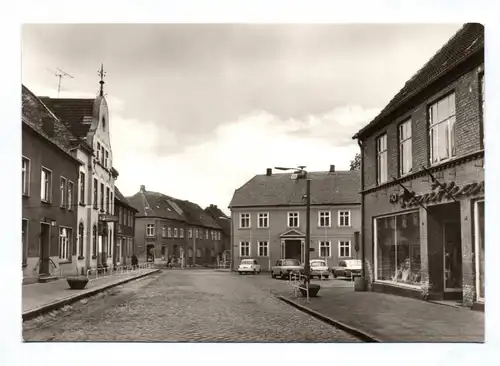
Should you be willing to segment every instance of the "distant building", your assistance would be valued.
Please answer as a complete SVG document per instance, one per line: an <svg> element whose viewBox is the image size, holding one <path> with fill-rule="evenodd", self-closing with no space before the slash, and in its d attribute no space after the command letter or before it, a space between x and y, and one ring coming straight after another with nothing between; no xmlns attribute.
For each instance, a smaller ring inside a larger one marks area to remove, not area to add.
<svg viewBox="0 0 500 366"><path fill-rule="evenodd" d="M355 135L362 147L362 177L363 233L366 263L365 270L371 290L395 293L419 298L423 295L431 299L461 301L466 305L484 307L484 204L485 200L484 181L484 27L479 24L466 24L408 81L377 117Z"/></svg>
<svg viewBox="0 0 500 366"><path fill-rule="evenodd" d="M232 225L233 269L235 269L243 258L255 258L259 260L262 269L268 269L280 258L297 259L304 263L306 232L306 202L304 198L306 191L306 179L292 180L290 174L273 174L272 169L267 169L267 174L257 175L235 191L229 207L231 211ZM360 230L361 219L360 214L359 171L335 171L335 167L331 166L330 171L308 173L311 183L310 247L314 249L309 258L324 258L330 267L337 266L340 259L359 258L358 248L354 246L355 232Z"/></svg>
<svg viewBox="0 0 500 366"><path fill-rule="evenodd" d="M224 214L222 210L215 205L211 204L209 207L205 208L205 212L211 216L219 226L222 231L221 235L222 235L221 241L216 247L216 252L219 256L225 251L230 250L231 240L231 218Z"/></svg>
<svg viewBox="0 0 500 366"><path fill-rule="evenodd" d="M177 199L157 192L147 191L145 186L141 186L140 191L134 195L127 198L131 205L138 210L136 217L135 236L136 250L139 260L160 263L167 263L170 258L174 260L174 265L181 265L182 261L184 265L211 265L216 254L216 243L221 241L221 230L217 223L197 205L191 202Z"/></svg>
<svg viewBox="0 0 500 366"><path fill-rule="evenodd" d="M113 261L113 265L127 265L131 264L131 257L136 251L134 243L135 237L135 216L138 212L128 201L115 185L115 193L114 198L115 202L114 207L114 216L118 218L115 224L114 238L115 245Z"/></svg>
<svg viewBox="0 0 500 366"><path fill-rule="evenodd" d="M47 280L59 275L76 275L78 270L77 257L78 252L75 239L77 234L77 207L75 203L79 172L82 162L70 153L73 136L63 123L54 116L36 96L23 85L22 90L22 254L23 282L27 283Z"/></svg>

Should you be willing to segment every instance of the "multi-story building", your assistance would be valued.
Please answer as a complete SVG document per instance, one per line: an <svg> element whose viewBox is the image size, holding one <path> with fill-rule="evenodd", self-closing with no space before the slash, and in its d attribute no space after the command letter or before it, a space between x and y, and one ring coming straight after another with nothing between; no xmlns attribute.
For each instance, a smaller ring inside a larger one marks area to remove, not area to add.
<svg viewBox="0 0 500 366"><path fill-rule="evenodd" d="M360 142L362 157L362 179L363 243L365 262L365 275L372 290L403 294L409 296L462 302L470 306L476 303L484 307L484 152L483 129L484 87L484 28L479 24L466 24L411 78L375 119L353 136Z"/></svg>
<svg viewBox="0 0 500 366"><path fill-rule="evenodd" d="M221 242L217 243L216 249L216 253L221 259L224 252L230 251L231 239L231 219L219 208L215 205L211 204L209 207L205 208L205 212L209 214L215 221L221 229Z"/></svg>
<svg viewBox="0 0 500 366"><path fill-rule="evenodd" d="M31 91L22 85L22 247L23 282L27 283L39 281L43 282L59 275L76 275L78 270L77 263L77 251L75 238L77 230L77 208L75 201L79 169L82 162L70 153L72 136L70 132L45 106Z"/></svg>
<svg viewBox="0 0 500 366"><path fill-rule="evenodd" d="M135 236L135 216L137 211L123 195L115 185L114 191L115 189L114 200L115 201L114 208L114 216L118 218L115 224L114 238L115 245L113 261L113 264L117 266L122 265L127 265L131 264L131 257L135 252L134 238Z"/></svg>
<svg viewBox="0 0 500 366"><path fill-rule="evenodd" d="M119 174L113 167L113 158L110 140L110 125L108 107L103 90L103 74L101 68L101 78L99 95L90 99L69 99L42 97L40 99L68 128L74 136L85 141L91 147L92 152L82 150L82 154L86 152L86 157L81 156L85 163L80 170L78 179L80 212L79 233L83 232L83 258L85 265L85 269L90 268L105 267L112 264L114 241L113 226L116 219L112 214L114 210L114 183Z"/></svg>
<svg viewBox="0 0 500 366"><path fill-rule="evenodd" d="M266 175L257 175L235 191L229 207L231 211L233 267L234 270L243 258L255 258L259 260L262 269L267 270L280 258L298 259L303 263L305 256L306 224L306 179L292 180L290 174L273 174L272 169L267 169ZM310 247L315 250L310 254L310 259L319 258L325 259L330 267L338 265L339 259L358 258L358 248L354 245L356 234L360 229L361 220L360 216L359 171L336 171L332 164L330 171L320 172L309 172L306 177L311 180Z"/></svg>
<svg viewBox="0 0 500 366"><path fill-rule="evenodd" d="M170 258L175 265L207 265L212 263L216 248L215 243L221 240L220 227L197 205L188 201L180 200L157 192L147 191L145 186L141 186L140 191L133 196L127 198L131 205L137 209L135 233L136 253L140 261L149 261L159 263L166 263Z"/></svg>

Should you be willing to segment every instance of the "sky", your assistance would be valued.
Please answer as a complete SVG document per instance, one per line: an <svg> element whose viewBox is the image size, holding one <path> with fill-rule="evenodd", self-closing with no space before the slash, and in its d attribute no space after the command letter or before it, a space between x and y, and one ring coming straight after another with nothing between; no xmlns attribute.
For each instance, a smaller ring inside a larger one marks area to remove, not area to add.
<svg viewBox="0 0 500 366"><path fill-rule="evenodd" d="M308 171L324 171L334 164L337 170L348 170L350 161L359 150L353 135L376 116L412 75L416 73L462 25L455 24L176 24L32 24L22 26L22 83L38 96L57 97L58 78L54 74L58 68L71 75L62 79L60 98L93 98L98 92L98 70L103 62L106 75L104 88L109 107L113 165L120 173L116 184L125 196L134 195L143 184L149 190L192 201L203 207L214 203L226 211L234 191L257 174L265 174L266 167L306 165Z"/></svg>

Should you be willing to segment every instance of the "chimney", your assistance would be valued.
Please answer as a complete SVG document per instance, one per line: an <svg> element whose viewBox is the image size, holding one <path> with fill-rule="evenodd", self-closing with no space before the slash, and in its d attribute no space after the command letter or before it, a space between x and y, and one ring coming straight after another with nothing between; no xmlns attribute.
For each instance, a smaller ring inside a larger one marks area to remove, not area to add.
<svg viewBox="0 0 500 366"><path fill-rule="evenodd" d="M330 165L330 170L328 171L332 173L335 172L335 165Z"/></svg>
<svg viewBox="0 0 500 366"><path fill-rule="evenodd" d="M146 191L145 186L146 185L141 185L140 188L140 192L143 193Z"/></svg>
<svg viewBox="0 0 500 366"><path fill-rule="evenodd" d="M266 173L267 176L271 176L272 174L272 168L267 168Z"/></svg>

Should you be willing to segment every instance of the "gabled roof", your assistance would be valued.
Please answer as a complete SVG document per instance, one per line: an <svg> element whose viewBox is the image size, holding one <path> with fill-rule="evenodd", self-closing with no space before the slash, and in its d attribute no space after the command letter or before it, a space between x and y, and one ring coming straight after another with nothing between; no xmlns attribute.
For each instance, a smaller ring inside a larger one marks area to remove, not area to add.
<svg viewBox="0 0 500 366"><path fill-rule="evenodd" d="M467 23L419 70L411 79L406 82L402 89L398 92L384 109L380 112L378 116L367 125L354 135L354 139L358 138L365 134L372 128L385 118L394 112L406 102L417 95L433 83L474 55L482 53L484 58L484 29L483 25L476 23Z"/></svg>
<svg viewBox="0 0 500 366"><path fill-rule="evenodd" d="M172 197L156 192L142 190L132 196L127 198L131 205L136 208L138 212L137 216L140 217L146 216L158 217L180 221L187 221L185 213L178 206Z"/></svg>
<svg viewBox="0 0 500 366"><path fill-rule="evenodd" d="M224 214L222 210L215 205L210 205L209 207L205 208L205 212L212 217L221 228L223 233L227 236L230 236L231 226L231 219Z"/></svg>
<svg viewBox="0 0 500 366"><path fill-rule="evenodd" d="M119 201L122 205L129 206L127 207L131 208L137 212L138 210L133 206L130 203L120 191L116 186L114 187L115 195L114 193L115 200Z"/></svg>
<svg viewBox="0 0 500 366"><path fill-rule="evenodd" d="M213 218L198 205L189 201L176 199L177 204L179 205L186 215L188 223L192 225L206 227L220 230L221 228Z"/></svg>
<svg viewBox="0 0 500 366"><path fill-rule="evenodd" d="M305 237L306 235L298 230L296 229L291 229L281 234L280 237Z"/></svg>
<svg viewBox="0 0 500 366"><path fill-rule="evenodd" d="M91 127L94 108L95 98L91 99L68 99L60 98L40 97L40 100L70 129L75 136L80 137L86 137Z"/></svg>

